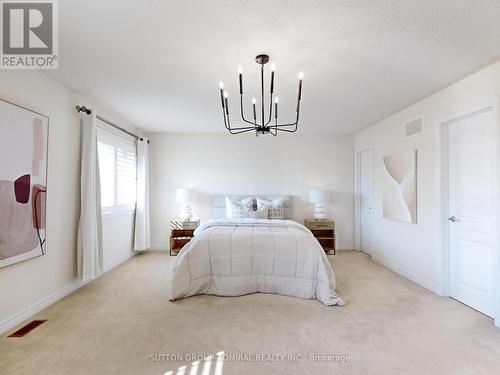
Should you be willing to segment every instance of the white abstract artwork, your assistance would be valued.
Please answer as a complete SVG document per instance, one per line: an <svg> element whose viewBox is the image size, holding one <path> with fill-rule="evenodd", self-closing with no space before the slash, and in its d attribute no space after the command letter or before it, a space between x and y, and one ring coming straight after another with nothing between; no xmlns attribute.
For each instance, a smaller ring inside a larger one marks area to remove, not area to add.
<svg viewBox="0 0 500 375"><path fill-rule="evenodd" d="M417 177L416 171L417 167L417 150L411 150L411 151L390 155L383 158L384 170L383 199L383 217L388 219L406 222L415 224L417 221Z"/></svg>
<svg viewBox="0 0 500 375"><path fill-rule="evenodd" d="M45 241L46 234L47 156L49 119L45 116L4 101L0 99L0 239L0 267L6 266L39 256L45 255L46 246Z"/></svg>

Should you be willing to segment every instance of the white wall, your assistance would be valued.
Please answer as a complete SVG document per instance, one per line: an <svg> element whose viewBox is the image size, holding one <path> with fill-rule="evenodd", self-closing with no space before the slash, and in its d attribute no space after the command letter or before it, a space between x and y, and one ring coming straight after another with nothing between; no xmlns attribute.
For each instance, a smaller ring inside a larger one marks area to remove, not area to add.
<svg viewBox="0 0 500 375"><path fill-rule="evenodd" d="M25 317L39 304L45 303L76 284L76 239L79 208L80 132L79 118L74 105L82 103L92 106L94 103L42 73L34 71L0 71L0 98L49 116L48 174L47 179L47 251L46 255L9 266L0 268L0 331L16 320L16 316ZM107 257L105 261L112 262L130 251L130 247L119 249L110 246L108 242L105 246L105 252L115 256ZM120 121L111 111L102 110L100 114L113 120ZM127 223L120 227L120 233L129 231L131 226ZM123 126L130 126L122 121ZM114 233L118 232L115 225ZM104 231L108 232L105 224Z"/></svg>
<svg viewBox="0 0 500 375"><path fill-rule="evenodd" d="M175 188L180 187L192 188L197 192L193 204L193 209L204 221L212 217L212 198L214 194L265 194L276 195L281 194L294 196L294 219L302 223L305 218L312 217L313 206L307 202L309 188L321 188L331 192L332 203L327 207L328 217L333 218L337 223L338 249L353 249L353 135L319 135L285 134L275 137L267 136L216 134L164 134L157 133L149 135L151 140L150 149L151 232L153 248L168 249L169 227L169 220L177 217L179 209L175 202Z"/></svg>
<svg viewBox="0 0 500 375"><path fill-rule="evenodd" d="M357 134L355 138L355 149L360 150L370 145L374 145L374 204L374 241L372 250L374 259L393 269L438 294L442 294L446 280L442 270L442 255L444 250L442 244L441 227L445 213L441 213L441 154L442 150L441 123L459 116L482 108L499 100L500 90L500 63L496 63L488 67ZM382 158L387 155L412 149L418 149L417 186L417 206L418 224L413 225L392 221L382 218L382 197L383 169ZM424 130L423 134L407 138L403 137L405 123L420 117L424 118ZM355 246L359 249L359 224L356 211Z"/></svg>

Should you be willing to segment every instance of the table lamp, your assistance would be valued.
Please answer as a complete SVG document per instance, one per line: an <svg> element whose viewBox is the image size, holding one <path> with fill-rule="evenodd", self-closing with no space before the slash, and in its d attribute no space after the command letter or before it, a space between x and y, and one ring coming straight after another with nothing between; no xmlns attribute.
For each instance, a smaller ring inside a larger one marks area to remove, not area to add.
<svg viewBox="0 0 500 375"><path fill-rule="evenodd" d="M330 202L330 195L328 191L316 190L309 190L309 202L315 204L315 208L313 216L315 220L321 220L326 218L326 213L324 207L324 205Z"/></svg>
<svg viewBox="0 0 500 375"><path fill-rule="evenodd" d="M179 214L179 218L184 221L189 221L193 216L191 208L190 199L191 201L191 192L189 189L181 188L177 188L176 191L176 202L182 204L182 206L181 210Z"/></svg>

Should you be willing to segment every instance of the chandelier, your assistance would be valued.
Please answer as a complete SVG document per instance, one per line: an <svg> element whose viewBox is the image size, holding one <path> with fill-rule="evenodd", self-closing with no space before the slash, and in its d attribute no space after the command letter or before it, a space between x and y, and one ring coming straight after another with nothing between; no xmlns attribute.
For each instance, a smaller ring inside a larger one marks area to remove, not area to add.
<svg viewBox="0 0 500 375"><path fill-rule="evenodd" d="M221 101L225 128L232 134L239 134L254 131L257 137L260 134L271 134L275 137L279 131L291 133L296 132L299 118L301 96L302 88L303 72L299 72L299 77L295 122L278 124L278 109L279 97L274 97L274 113L273 109L274 80L275 70L275 64L271 63L271 72L269 108L268 114L266 117L265 109L264 76L264 65L269 62L269 56L265 54L259 54L255 59L258 64L261 65L261 103L260 118L257 122L257 108L256 110L257 101L254 97L252 100L253 114L253 121L245 119L243 105L243 72L241 66L239 69L240 114L245 126L239 126L235 127L231 125L230 117L228 92L224 90L224 86L223 81L219 83Z"/></svg>

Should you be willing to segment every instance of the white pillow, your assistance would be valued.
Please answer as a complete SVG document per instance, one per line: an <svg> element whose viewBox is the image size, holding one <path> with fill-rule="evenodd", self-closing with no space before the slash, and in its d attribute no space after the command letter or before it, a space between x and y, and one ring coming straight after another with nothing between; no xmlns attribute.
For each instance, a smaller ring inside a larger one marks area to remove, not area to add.
<svg viewBox="0 0 500 375"><path fill-rule="evenodd" d="M285 217L285 205L286 197L281 197L277 199L272 201L271 201L260 198L257 198L257 211L263 207L268 207L268 219L276 219L283 220Z"/></svg>
<svg viewBox="0 0 500 375"><path fill-rule="evenodd" d="M226 196L225 198L226 204L226 217L230 219L242 219L247 217L249 211L253 211L253 198L249 197L241 200L233 200Z"/></svg>

